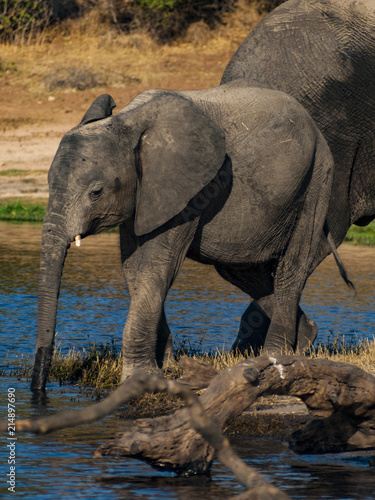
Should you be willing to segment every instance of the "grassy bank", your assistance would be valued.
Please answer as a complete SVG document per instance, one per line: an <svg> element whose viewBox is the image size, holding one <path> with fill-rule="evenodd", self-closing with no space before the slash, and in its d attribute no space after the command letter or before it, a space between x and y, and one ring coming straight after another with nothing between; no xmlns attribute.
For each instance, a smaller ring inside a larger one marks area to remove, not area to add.
<svg viewBox="0 0 375 500"><path fill-rule="evenodd" d="M66 354L62 354L60 347L56 347L50 372L50 380L58 380L61 384L72 383L85 387L89 387L97 389L105 389L116 386L120 382L121 368L121 360L120 347L113 342L104 344L94 345L89 349L78 350L72 349ZM363 340L356 343L342 341L338 336L326 343L315 346L305 355L311 358L327 359L351 364L359 367L367 372L375 374L375 340ZM225 351L213 353L204 352L192 353L181 348L176 350L176 364L170 366L166 372L167 377L178 378L181 374L177 361L185 354L209 364L219 371L225 370L246 359L254 357L253 355L246 356ZM27 378L31 376L32 358L24 358L16 365L10 364L0 371L0 375L8 375Z"/></svg>
<svg viewBox="0 0 375 500"><path fill-rule="evenodd" d="M77 351L73 350L64 355L56 348L50 372L50 380L59 381L60 385L73 384L80 386L85 395L91 398L99 400L107 396L120 382L121 368L121 362L120 349L112 343L95 346L88 350ZM337 339L330 343L318 346L310 351L307 356L314 358L343 362L357 366L369 373L375 374L375 341L363 341L355 345L346 345ZM124 415L127 419L136 418L150 418L171 413L183 405L179 398L165 393L146 394L133 400ZM199 354L193 354L192 357L210 364L218 371L222 371L244 360L245 356L224 352L215 354L203 352ZM13 365L0 369L0 376L9 376L31 379L32 358L27 358L20 361L17 366ZM179 350L176 356L177 363L169 368L164 374L168 378L175 379L182 375L178 363L178 359L185 351ZM263 397L258 404L277 404L285 397L271 396L263 401ZM267 434L263 423L260 434ZM280 421L276 425L277 430L280 426Z"/></svg>
<svg viewBox="0 0 375 500"><path fill-rule="evenodd" d="M0 220L18 222L42 222L44 218L46 210L46 206L41 204L32 204L22 203L20 200L8 203L0 204ZM349 230L344 242L358 245L375 246L375 221L364 227L355 226L353 225Z"/></svg>

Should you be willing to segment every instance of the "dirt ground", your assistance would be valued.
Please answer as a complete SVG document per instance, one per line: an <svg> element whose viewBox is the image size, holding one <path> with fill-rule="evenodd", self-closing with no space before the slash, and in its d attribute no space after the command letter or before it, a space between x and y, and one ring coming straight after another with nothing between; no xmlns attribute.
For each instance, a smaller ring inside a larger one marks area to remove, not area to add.
<svg viewBox="0 0 375 500"><path fill-rule="evenodd" d="M224 26L214 32L201 22L193 25L184 39L171 46L158 46L147 35L135 34L129 36L100 27L82 30L82 26L70 27L68 35L57 33L32 45L0 46L0 204L15 198L25 201L47 201L48 196L47 173L62 136L80 121L92 101L101 93L110 93L116 101L118 111L140 92L148 88L187 89L199 89L218 85L222 74L231 57L241 42L260 19L259 14L248 7L242 7L235 16L229 16Z"/></svg>

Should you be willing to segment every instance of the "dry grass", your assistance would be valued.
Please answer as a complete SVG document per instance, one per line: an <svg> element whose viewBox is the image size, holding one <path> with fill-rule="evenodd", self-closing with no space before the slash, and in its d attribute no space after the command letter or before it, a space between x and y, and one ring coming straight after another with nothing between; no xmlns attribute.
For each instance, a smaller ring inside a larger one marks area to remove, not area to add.
<svg viewBox="0 0 375 500"><path fill-rule="evenodd" d="M94 345L88 350L84 349L80 351L72 349L65 355L61 353L60 345L55 351L49 378L60 380L60 383L69 382L73 382L77 383L81 386L104 389L118 385L121 373L121 357L119 353L119 349L113 344L106 344Z"/></svg>
<svg viewBox="0 0 375 500"><path fill-rule="evenodd" d="M55 351L50 374L50 379L59 381L61 385L73 383L81 387L81 389L91 397L98 399L105 397L113 388L119 384L121 373L121 358L119 347L113 343L94 346L89 350L77 351L73 349L63 356L59 347ZM347 345L343 342L336 340L328 345L319 345L308 353L309 357L349 363L375 375L375 341L365 340L356 344ZM123 416L128 419L139 418L150 418L171 413L183 405L179 398L166 394L146 394L131 401ZM253 357L224 351L213 354L201 353L192 355L193 358L210 364L220 372L246 359ZM32 368L32 358L22 358L16 366L10 364L0 371L0 375L30 379ZM270 396L259 400L259 404L271 405L278 404L282 400L285 404L285 397ZM182 373L177 364L168 369L164 375L168 378L177 379ZM179 349L177 357L184 354L183 349Z"/></svg>
<svg viewBox="0 0 375 500"><path fill-rule="evenodd" d="M327 345L321 344L311 351L310 356L315 358L324 359L351 364L356 366L371 374L375 375L375 339L371 340L363 340L357 344L348 344L337 342L331 345L325 346Z"/></svg>
<svg viewBox="0 0 375 500"><path fill-rule="evenodd" d="M328 344L319 344L311 349L305 355L311 358L324 359L351 364L357 366L365 371L375 375L375 339L371 340L365 339L355 344L351 342L347 343L338 337ZM204 354L194 355L192 357L199 360L204 361L210 364L219 371L225 370L246 359L254 357L252 354L246 356L238 353L227 352L223 351L213 355Z"/></svg>
<svg viewBox="0 0 375 500"><path fill-rule="evenodd" d="M219 83L217 75L221 74L234 51L260 18L255 8L248 6L244 0L235 13L226 16L224 25L213 31L206 28L202 30L202 23L193 24L184 38L170 45L160 46L146 34L139 32L127 35L107 24L102 24L93 11L85 18L67 22L57 31L52 30L31 44L18 45L4 44L0 46L1 60L0 81L6 81L8 85L24 85L32 94L39 93L80 89L84 86L101 87L122 87L141 86L145 88L156 87L170 87L175 80L177 71L181 82L186 82L185 87L190 88L208 87ZM209 57L214 58L213 64L219 71L212 71L212 64L206 64ZM59 85L62 80L66 81Z"/></svg>
<svg viewBox="0 0 375 500"><path fill-rule="evenodd" d="M104 389L115 386L119 383L121 372L121 360L120 347L112 343L94 345L88 350L79 350L72 349L66 354L62 354L61 346L56 347L50 374L50 379L56 379L63 383L77 383L81 386L87 386ZM306 355L311 358L326 359L352 364L366 371L375 375L375 340L363 340L355 344L336 339L328 344L319 344L311 349ZM185 352L183 348L177 350L176 359L185 354L189 355L194 359L208 363L218 371L222 371L255 356L224 351L213 354L204 352L194 353ZM30 376L31 362L29 358L21 359L20 365L12 368L12 374L26 376ZM181 374L177 362L175 366L169 367L164 375L170 378L178 378Z"/></svg>

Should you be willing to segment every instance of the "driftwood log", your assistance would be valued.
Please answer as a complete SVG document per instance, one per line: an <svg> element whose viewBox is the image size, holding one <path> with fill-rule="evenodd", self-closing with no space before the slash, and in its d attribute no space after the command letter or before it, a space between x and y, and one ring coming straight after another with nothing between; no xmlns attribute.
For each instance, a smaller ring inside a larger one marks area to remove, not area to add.
<svg viewBox="0 0 375 500"><path fill-rule="evenodd" d="M280 356L264 356L245 361L214 376L206 391L199 397L208 417L221 429L225 430L227 424L255 402L259 397L272 394L296 396L304 402L309 412L315 419L293 434L290 445L298 453L312 453L339 452L375 448L375 377L352 365L320 359L312 359L301 356ZM118 434L115 438L98 448L97 455L117 455L137 457L158 466L168 467L187 474L207 471L211 465L214 449L201 435L194 431L189 421L188 410L182 409L170 415L152 419L141 419L135 422L129 430ZM191 375L184 375L185 382L194 385L194 377L200 381L200 364L192 362ZM208 371L203 368L206 377Z"/></svg>
<svg viewBox="0 0 375 500"><path fill-rule="evenodd" d="M31 421L17 421L16 430L41 433L94 420L112 412L123 403L147 391L168 391L184 398L187 406L171 415L150 419L141 419L131 422L129 429L116 435L114 439L99 447L95 456L113 455L128 456L147 461L153 465L175 470L182 474L203 473L209 470L216 448L219 460L232 469L236 477L249 489L242 498L287 498L284 494L271 485L252 469L246 466L234 453L227 440L219 431L225 429L229 422L240 415L260 397L267 395L284 395L295 396L301 399L314 419L292 435L290 446L299 453L310 452L316 453L335 452L375 448L375 377L352 365L325 360L304 357L303 356L264 356L242 362L217 374L210 366L184 358L181 363L185 374L177 383L155 376L140 374L128 380L103 401L86 409ZM187 386L198 387L210 383L205 391L198 399Z"/></svg>

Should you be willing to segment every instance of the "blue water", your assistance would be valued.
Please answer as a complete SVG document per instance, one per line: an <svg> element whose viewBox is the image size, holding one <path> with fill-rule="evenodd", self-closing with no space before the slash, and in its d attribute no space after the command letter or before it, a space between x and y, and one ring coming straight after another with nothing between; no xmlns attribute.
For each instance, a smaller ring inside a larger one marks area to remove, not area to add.
<svg viewBox="0 0 375 500"><path fill-rule="evenodd" d="M122 277L117 234L109 234L85 239L80 248L72 247L66 260L59 304L56 341L65 352L71 347L81 348L93 343L116 340L120 345L129 302ZM183 343L213 351L231 347L236 336L240 318L248 303L247 296L220 278L211 266L202 266L187 260L168 296L166 314L177 345ZM319 324L319 335L316 342L325 342L332 334L348 341L353 339L374 338L375 328L375 292L372 287L375 276L375 250L359 247L341 247L340 252L357 290L356 295L343 284L332 258L327 259L317 270L309 280L302 298L302 308ZM1 224L0 230L3 237L0 241L0 330L2 334L2 344L0 348L0 359L7 355L12 358L33 353L35 338L40 236L40 226ZM17 346L13 346L15 334L17 338Z"/></svg>
<svg viewBox="0 0 375 500"><path fill-rule="evenodd" d="M19 435L16 446L17 458L17 498L37 499L58 498L106 499L110 498L159 499L221 499L242 492L230 472L215 461L210 477L178 478L174 474L155 470L139 461L121 458L93 459L95 448L114 435L122 426L121 418L111 416L96 423L43 436ZM56 340L64 353L71 347L87 349L92 343L116 342L119 346L129 301L122 279L117 235L111 234L84 240L81 248L71 248L66 262L59 306ZM298 457L284 444L271 439L256 439L242 436L232 438L233 444L242 457L293 498L356 499L375 499L375 474L370 457L347 457L343 455L319 457ZM229 348L236 336L239 320L247 304L247 297L219 277L212 268L187 261L168 297L166 312L176 345L182 344L212 350ZM0 224L0 366L7 357L11 362L22 356L32 356L35 342L38 269L39 264L40 226ZM349 342L374 337L375 323L373 279L375 275L375 250L349 247L339 249L357 290L357 296L344 286L332 261L328 259L309 280L302 302L303 309L316 320L320 328L318 342L337 335ZM44 412L55 412L83 407L91 402L74 387L49 386L47 408L41 410L30 401L29 381L0 377L0 417L4 418L8 387L15 387L17 417L29 417ZM7 493L5 479L8 472L6 438L2 438L0 450L0 496L11 498L16 496Z"/></svg>

